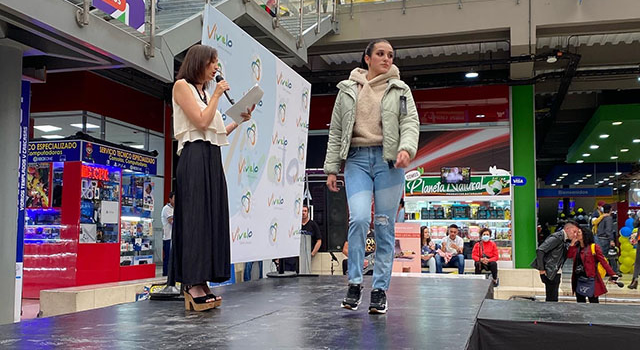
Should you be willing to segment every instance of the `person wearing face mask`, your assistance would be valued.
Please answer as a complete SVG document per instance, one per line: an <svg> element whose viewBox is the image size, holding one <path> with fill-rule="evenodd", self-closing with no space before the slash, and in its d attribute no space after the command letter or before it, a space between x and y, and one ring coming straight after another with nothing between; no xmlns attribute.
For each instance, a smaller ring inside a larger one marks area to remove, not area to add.
<svg viewBox="0 0 640 350"><path fill-rule="evenodd" d="M369 312L379 314L388 312L386 292L390 285L395 243L395 221L398 207L404 187L404 170L417 152L419 129L419 120L417 111L409 86L400 80L399 69L393 64L394 50L390 43L382 38L369 43L363 54L361 67L353 70L348 80L341 81L337 86L339 90L332 114L324 168L328 190L338 192L337 176L344 160L344 175L350 218L348 237L348 276L349 284L346 296L341 305L345 309L356 310L361 301L362 285L362 265L365 253L365 240L371 220L370 209L373 196L375 202L373 218L376 242L374 270Z"/></svg>
<svg viewBox="0 0 640 350"><path fill-rule="evenodd" d="M546 301L553 302L557 302L559 286L561 279L562 266L566 260L569 246L571 241L575 239L580 229L579 224L573 220L569 220L564 224L563 229L551 235L537 247L536 257L530 266L538 270L542 281L545 285Z"/></svg>
<svg viewBox="0 0 640 350"><path fill-rule="evenodd" d="M491 271L494 286L498 286L499 282L498 277L498 271L497 263L499 256L497 246L495 242L491 241L491 230L487 228L480 229L481 241L475 244L472 253L472 259L474 260L475 270L475 274L480 274L483 269Z"/></svg>

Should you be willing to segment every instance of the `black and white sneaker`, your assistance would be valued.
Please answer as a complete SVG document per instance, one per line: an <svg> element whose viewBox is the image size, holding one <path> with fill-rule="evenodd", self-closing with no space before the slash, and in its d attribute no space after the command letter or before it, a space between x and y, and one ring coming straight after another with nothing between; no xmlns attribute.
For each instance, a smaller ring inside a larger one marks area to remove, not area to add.
<svg viewBox="0 0 640 350"><path fill-rule="evenodd" d="M387 305L387 300L385 291L381 289L374 289L371 293L371 300L369 308L369 314L382 314L386 313L388 308Z"/></svg>
<svg viewBox="0 0 640 350"><path fill-rule="evenodd" d="M343 300L341 306L343 308L344 308L356 311L358 307L361 302L362 298L362 294L361 292L363 288L360 284L349 284L348 292L346 296Z"/></svg>

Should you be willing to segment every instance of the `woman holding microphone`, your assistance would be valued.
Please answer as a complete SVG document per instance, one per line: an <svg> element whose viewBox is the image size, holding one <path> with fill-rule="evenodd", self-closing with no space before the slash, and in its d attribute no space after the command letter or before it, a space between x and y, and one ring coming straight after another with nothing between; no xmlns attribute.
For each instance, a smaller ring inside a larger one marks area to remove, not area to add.
<svg viewBox="0 0 640 350"><path fill-rule="evenodd" d="M228 145L227 136L239 126L234 121L225 127L221 114L217 109L220 97L230 88L225 79L217 83L211 97L206 90L216 74L218 63L217 52L214 48L202 45L195 45L189 49L177 75L177 80L173 87L174 136L178 142L177 153L180 157L177 166L176 173L177 187L175 193L175 206L169 278L168 284L173 286L177 280L184 286L185 306L187 310L201 311L221 306L222 298L211 293L206 281L219 282L228 280L230 276L229 214L226 181L221 160L220 146ZM245 121L251 118L252 109L241 115Z"/></svg>

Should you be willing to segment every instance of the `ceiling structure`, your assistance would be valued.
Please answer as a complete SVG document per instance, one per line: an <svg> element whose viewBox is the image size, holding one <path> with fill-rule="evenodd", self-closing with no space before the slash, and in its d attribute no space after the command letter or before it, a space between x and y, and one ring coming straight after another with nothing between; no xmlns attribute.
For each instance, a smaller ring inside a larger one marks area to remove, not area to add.
<svg viewBox="0 0 640 350"><path fill-rule="evenodd" d="M622 0L616 7L593 1L549 8L547 3L533 3L534 9L529 11L530 29L526 24L527 9L518 3L466 0L457 4L444 1L428 6L413 4L405 10L405 2L374 3L339 6L337 22L326 29L327 36L305 47L306 63L290 49L291 33L271 28L271 19L254 4L243 0L219 1L219 8L259 42L267 47L312 83L312 94L335 93L336 82L346 78L351 70L358 65L369 35L387 36L397 50L395 64L399 66L404 80L416 89L499 84L535 84L537 173L544 180L560 167L587 165L597 158L596 153L583 164L572 164L579 159L568 156L571 148L602 105L640 103L640 19L637 11L627 11L639 5L631 0ZM170 84L146 70L134 67L139 55L132 58L100 54L59 34L43 35L17 14L1 12L0 33L25 47L25 74L47 67L47 72L88 69L160 98L170 99ZM202 25L200 13L203 0L164 0L158 16L157 29L165 47L159 53L172 52L174 59L171 70L175 73L187 48L197 42ZM366 23L377 11L397 25L392 27ZM115 26L144 45L146 37L121 26L117 21L109 21L109 26ZM480 74L477 79L467 79L464 74L472 69ZM625 176L633 179L638 170L634 164ZM629 161L636 163L640 156L631 157L633 153L629 145ZM524 78L514 73L523 66L525 71ZM191 37L190 41L175 40L179 35ZM616 165L627 157L618 158L607 163ZM598 13L593 21L586 20L590 13ZM593 126L594 130L607 127L606 123ZM0 11L3 3L13 3L13 0L0 0ZM447 28L444 32L437 32L437 25ZM94 10L93 15L99 17L101 12Z"/></svg>

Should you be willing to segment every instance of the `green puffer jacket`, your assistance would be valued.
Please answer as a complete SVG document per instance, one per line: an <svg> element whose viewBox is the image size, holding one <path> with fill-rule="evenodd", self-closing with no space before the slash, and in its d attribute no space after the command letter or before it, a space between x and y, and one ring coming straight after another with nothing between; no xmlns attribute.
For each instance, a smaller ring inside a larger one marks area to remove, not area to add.
<svg viewBox="0 0 640 350"><path fill-rule="evenodd" d="M382 99L381 108L383 139L383 156L385 160L395 161L399 151L404 150L408 152L412 160L415 156L417 151L420 124L417 111L410 88L402 81L398 79L390 79ZM357 82L350 80L344 80L337 85L339 90L332 114L326 156L324 164L324 173L329 174L339 174L341 162L346 159L350 147L355 119L357 95L358 95ZM401 105L400 101L402 96L406 96L406 114L401 114Z"/></svg>

